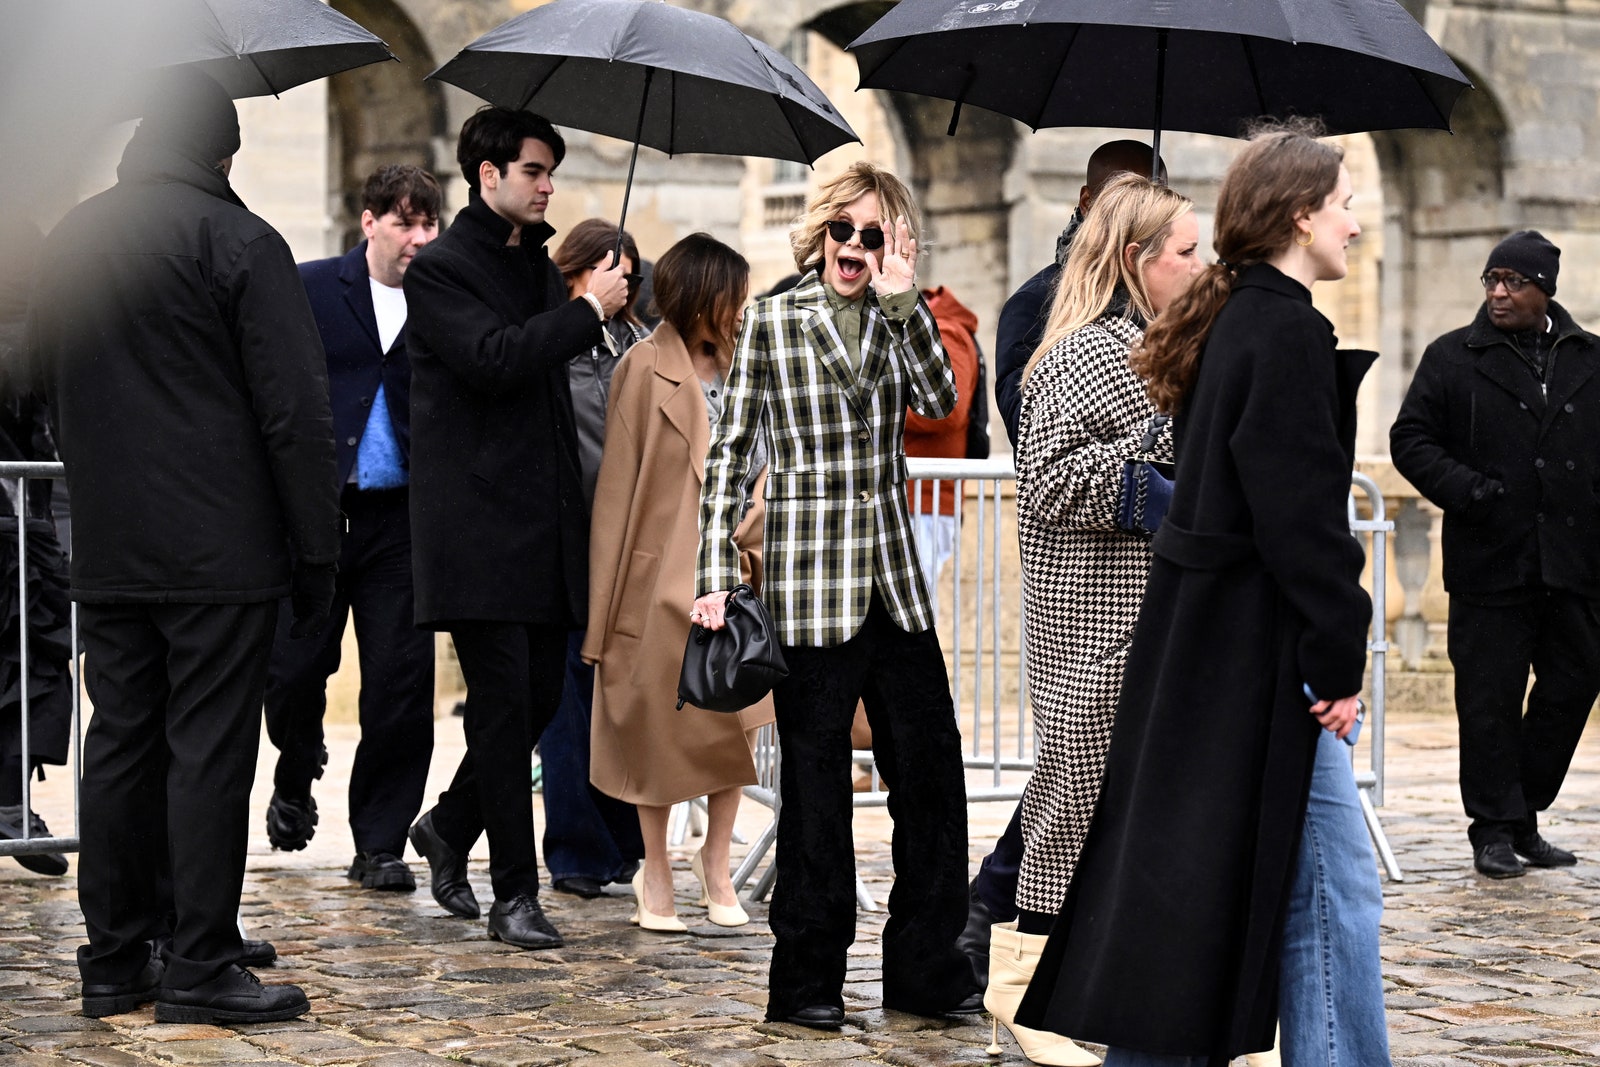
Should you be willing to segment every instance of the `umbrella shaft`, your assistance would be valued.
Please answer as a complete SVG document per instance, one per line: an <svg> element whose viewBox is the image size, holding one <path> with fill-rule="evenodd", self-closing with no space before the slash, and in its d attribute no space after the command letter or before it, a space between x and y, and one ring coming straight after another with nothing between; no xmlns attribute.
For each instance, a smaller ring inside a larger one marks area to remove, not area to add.
<svg viewBox="0 0 1600 1067"><path fill-rule="evenodd" d="M1168 43L1168 29L1160 29L1157 36L1157 58L1154 125L1152 143L1151 180L1157 182L1161 182L1160 152L1164 95L1165 67Z"/></svg>
<svg viewBox="0 0 1600 1067"><path fill-rule="evenodd" d="M643 130L650 89L654 73L654 68L647 67L645 71L645 82L642 94L638 121L618 226L618 235L613 264L621 263L623 244L623 237L631 192Z"/></svg>

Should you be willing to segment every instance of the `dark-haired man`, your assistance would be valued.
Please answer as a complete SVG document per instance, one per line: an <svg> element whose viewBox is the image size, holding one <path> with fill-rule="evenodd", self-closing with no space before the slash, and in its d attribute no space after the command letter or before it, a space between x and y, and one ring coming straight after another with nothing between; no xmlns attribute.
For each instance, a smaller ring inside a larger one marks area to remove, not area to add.
<svg viewBox="0 0 1600 1067"><path fill-rule="evenodd" d="M1492 250L1481 278L1486 299L1472 324L1439 337L1425 350L1390 436L1394 466L1443 513L1442 574L1450 597L1447 634L1460 736L1460 782L1476 870L1492 879L1521 876L1526 868L1574 865L1577 857L1542 838L1536 817L1555 800L1600 687L1600 511L1595 489L1600 482L1600 339L1579 326L1554 299L1561 251L1539 232L1513 232Z"/></svg>
<svg viewBox="0 0 1600 1067"><path fill-rule="evenodd" d="M471 116L461 129L457 155L471 200L439 239L419 253L405 274L412 381L411 506L417 623L451 633L468 690L464 727L468 749L449 788L411 829L411 842L430 864L433 896L448 912L470 919L480 911L464 870L467 853L482 832L488 835L494 902L488 922L490 936L523 948L557 947L563 940L541 912L529 780L532 747L557 709L563 686L568 631L587 620L587 517L567 373L567 361L602 342L602 323L624 304L627 280L618 264L594 270L584 293L574 300L544 247L555 231L543 221L565 142L548 122L527 112L488 107Z"/></svg>
<svg viewBox="0 0 1600 1067"><path fill-rule="evenodd" d="M273 847L286 850L304 849L318 822L311 784L322 772L327 679L338 668L346 618L354 615L361 681L358 712L362 732L349 777L349 820L356 853L347 875L366 889L411 892L416 882L402 858L408 828L421 809L433 742L433 634L415 626L408 496L410 366L403 335L408 310L401 282L413 257L437 235L442 192L432 175L416 165L384 165L367 178L362 192L362 241L342 256L305 263L299 268L325 350L345 526L330 625L313 637L293 638L289 605L280 612L266 694L267 733L280 752L265 823Z"/></svg>
<svg viewBox="0 0 1600 1067"><path fill-rule="evenodd" d="M226 178L240 138L235 105L214 81L185 67L165 71L122 158L116 186L71 210L45 242L31 326L73 503L71 594L79 603L87 690L94 707L83 746L79 896L89 941L78 953L85 1016L120 1014L155 999L157 1022L231 1023L294 1019L310 1006L293 985L263 985L239 965L244 951L237 926L264 685L279 599L290 594L297 633L326 624L338 555L338 506L325 366L315 324L288 246L270 226L245 208ZM171 932L159 958L150 944Z"/></svg>

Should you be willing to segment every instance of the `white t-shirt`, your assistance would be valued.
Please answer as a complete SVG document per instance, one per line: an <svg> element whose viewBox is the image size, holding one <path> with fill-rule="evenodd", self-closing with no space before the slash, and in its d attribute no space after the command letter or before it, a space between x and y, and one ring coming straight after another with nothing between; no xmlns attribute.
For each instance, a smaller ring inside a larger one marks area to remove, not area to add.
<svg viewBox="0 0 1600 1067"><path fill-rule="evenodd" d="M403 288L389 287L369 278L373 304L382 350L386 353L391 349L406 321L407 307Z"/></svg>

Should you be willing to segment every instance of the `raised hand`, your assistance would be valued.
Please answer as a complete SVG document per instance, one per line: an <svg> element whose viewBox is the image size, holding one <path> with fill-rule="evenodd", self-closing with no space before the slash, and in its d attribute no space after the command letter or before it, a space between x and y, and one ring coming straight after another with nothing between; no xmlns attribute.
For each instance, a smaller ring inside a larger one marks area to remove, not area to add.
<svg viewBox="0 0 1600 1067"><path fill-rule="evenodd" d="M917 243L910 235L908 223L902 214L892 225L888 220L880 220L885 237L880 266L870 254L865 257L871 274L873 290L881 297L907 292L916 286Z"/></svg>

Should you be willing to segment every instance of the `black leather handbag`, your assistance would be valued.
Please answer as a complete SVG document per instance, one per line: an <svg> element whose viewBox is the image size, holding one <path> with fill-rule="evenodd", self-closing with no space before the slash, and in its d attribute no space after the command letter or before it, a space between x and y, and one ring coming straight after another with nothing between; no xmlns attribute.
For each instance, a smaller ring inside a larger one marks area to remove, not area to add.
<svg viewBox="0 0 1600 1067"><path fill-rule="evenodd" d="M678 688L678 709L686 703L711 711L735 713L759 701L788 673L768 611L748 584L740 584L730 591L725 606L725 627L714 632L693 623L686 645Z"/></svg>
<svg viewBox="0 0 1600 1067"><path fill-rule="evenodd" d="M1116 524L1123 532L1149 537L1156 533L1168 509L1172 497L1174 470L1172 464L1156 461L1153 455L1156 443L1169 417L1163 414L1152 415L1136 455L1124 461Z"/></svg>

